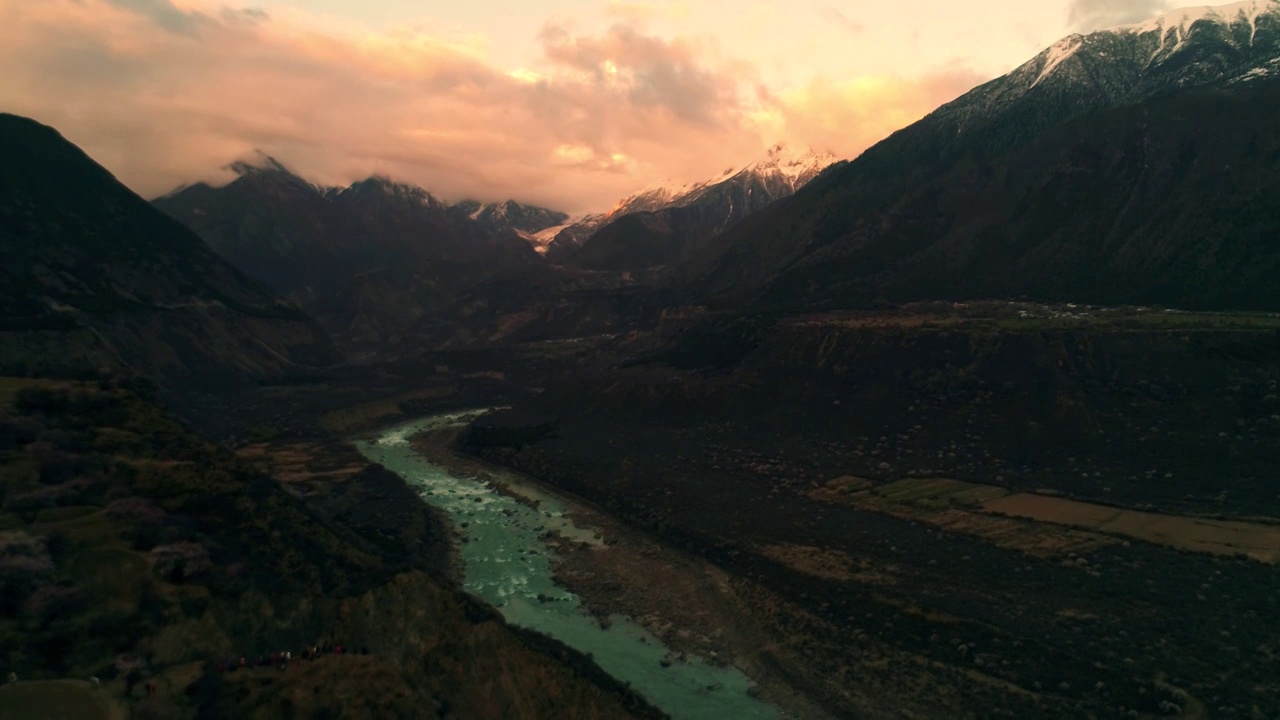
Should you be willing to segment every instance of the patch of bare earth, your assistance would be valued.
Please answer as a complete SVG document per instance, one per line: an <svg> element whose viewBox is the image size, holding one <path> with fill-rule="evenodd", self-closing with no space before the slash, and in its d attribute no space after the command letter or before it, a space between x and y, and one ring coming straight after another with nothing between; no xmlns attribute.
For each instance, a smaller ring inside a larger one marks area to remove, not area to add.
<svg viewBox="0 0 1280 720"><path fill-rule="evenodd" d="M263 443L245 446L237 451L237 457L254 463L263 471L271 474L284 485L299 485L315 482L341 482L361 472L367 465L359 456L351 454L346 449L313 442L294 442L290 443Z"/></svg>
<svg viewBox="0 0 1280 720"><path fill-rule="evenodd" d="M805 574L836 581L853 581L871 585L889 585L895 582L893 566L877 568L864 558L856 563L846 553L830 549L794 544L776 544L756 547L756 551L763 556L774 560Z"/></svg>

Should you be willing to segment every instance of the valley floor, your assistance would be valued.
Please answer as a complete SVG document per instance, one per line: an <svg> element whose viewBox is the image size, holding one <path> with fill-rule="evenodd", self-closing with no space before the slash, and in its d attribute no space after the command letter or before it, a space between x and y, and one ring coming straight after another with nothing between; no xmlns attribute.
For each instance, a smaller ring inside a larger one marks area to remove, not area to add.
<svg viewBox="0 0 1280 720"><path fill-rule="evenodd" d="M104 689L128 704L189 710L210 703L246 717L337 702L346 678L386 689L391 705L361 704L350 712L391 716L421 700L444 714L471 709L533 718L531 677L550 703L588 717L653 713L588 659L500 622L494 610L456 594L447 529L397 477L369 465L338 439L412 417L476 406L513 406L480 419L461 433L425 437L418 447L436 461L519 485L522 474L576 500L578 521L617 541L598 549L560 537L556 576L600 617L631 616L679 653L735 664L759 682L763 697L801 717L1280 717L1279 443L1280 319L1263 315L1209 315L1005 304L756 319L692 314L652 333L435 353L399 363L339 368L318 379L182 401L196 429L237 449L235 457L186 431L124 386L24 379L0 382L6 437L0 533L15 534L8 553L45 548L52 565L0 621L0 634L27 638L3 659L24 680L101 675ZM372 653L324 660L291 677L268 668L224 676L211 669L224 656L271 652L337 636ZM154 550L193 537L192 575L156 575ZM134 618L110 648L82 642L104 618ZM249 583L201 565L202 552L244 562ZM211 523L197 497L230 504L240 524ZM154 699L132 677L164 680ZM82 574L90 559L104 572ZM76 599L116 598L106 606Z"/></svg>
<svg viewBox="0 0 1280 720"><path fill-rule="evenodd" d="M1277 384L1280 374L1277 318L1075 308L1039 309L1008 304L995 308L797 318L780 322L753 338L736 326L706 328L693 347L596 372L588 369L513 409L475 422L457 441L464 452L521 472L583 498L617 519L712 566L725 595L717 622L750 628L755 654L716 644L697 618L696 585L663 618L678 643L681 609L693 617L686 645L761 664L834 715L863 717L1058 717L1160 715L1266 718L1280 716L1280 604ZM561 576L604 610L656 615L643 588L568 543ZM664 575L641 551L616 555L621 566ZM703 356L720 364L696 368Z"/></svg>

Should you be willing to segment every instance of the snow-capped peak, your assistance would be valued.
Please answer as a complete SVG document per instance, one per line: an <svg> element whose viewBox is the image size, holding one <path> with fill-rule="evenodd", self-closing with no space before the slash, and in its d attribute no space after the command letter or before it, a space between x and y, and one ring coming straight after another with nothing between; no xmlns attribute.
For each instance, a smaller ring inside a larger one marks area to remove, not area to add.
<svg viewBox="0 0 1280 720"><path fill-rule="evenodd" d="M476 219L482 214L488 215L495 220L501 220L506 219L516 205L515 201L509 199L501 203L491 203L483 206L474 214L472 219Z"/></svg>
<svg viewBox="0 0 1280 720"><path fill-rule="evenodd" d="M655 183L635 194L623 199L606 213L606 218L636 212L649 211L682 204L695 198L705 190L746 175L764 178L776 178L786 183L790 190L795 191L839 158L828 152L794 148L780 142L770 147L762 157L744 165L728 168L715 178L689 183L671 181Z"/></svg>
<svg viewBox="0 0 1280 720"><path fill-rule="evenodd" d="M1019 69L1018 76L1032 80L1026 89L1034 88L1053 76L1060 75L1079 64L1066 62L1083 55L1095 60L1106 58L1115 41L1127 37L1147 48L1147 67L1160 65L1188 46L1194 34L1198 34L1197 23L1212 23L1230 29L1228 42L1236 46L1245 46L1241 26L1249 27L1247 46L1252 47L1259 29L1259 17L1280 15L1280 0L1246 0L1225 5L1189 7L1178 9L1144 22L1119 26L1085 35L1074 34L1057 41ZM1247 79L1272 73L1269 67L1264 73L1255 66L1240 69L1240 79ZM1241 56L1244 62L1250 62L1248 52ZM1074 72L1078 79L1082 73Z"/></svg>
<svg viewBox="0 0 1280 720"><path fill-rule="evenodd" d="M771 147L764 158L743 168L742 172L753 172L758 175L765 175L776 173L789 181L793 186L798 182L806 181L838 159L830 152L820 152L809 148L802 150L779 143Z"/></svg>
<svg viewBox="0 0 1280 720"><path fill-rule="evenodd" d="M605 213L606 218L637 212L652 211L671 205L680 199L691 195L701 189L722 181L731 174L727 172L723 177L714 180L690 183L680 183L673 181L659 182L650 185L638 192L621 200Z"/></svg>
<svg viewBox="0 0 1280 720"><path fill-rule="evenodd" d="M1256 29L1256 21L1259 16L1280 9L1280 0L1245 0L1240 2L1217 6L1199 6L1182 8L1171 11L1162 16L1143 22L1119 27L1114 30L1141 33L1156 31L1167 32L1171 30L1175 31L1179 42L1186 37L1192 25L1202 20L1224 23L1246 20Z"/></svg>
<svg viewBox="0 0 1280 720"><path fill-rule="evenodd" d="M688 183L676 181L655 183L621 200L607 212L570 219L564 224L525 236L542 252L550 246L556 249L578 247L600 228L625 215L691 206L703 200L724 203L722 225L707 232L718 232L746 212L793 193L839 159L830 153L796 148L779 143L768 148L762 156L745 165L729 167L711 179ZM716 190L725 188L730 192L720 193Z"/></svg>

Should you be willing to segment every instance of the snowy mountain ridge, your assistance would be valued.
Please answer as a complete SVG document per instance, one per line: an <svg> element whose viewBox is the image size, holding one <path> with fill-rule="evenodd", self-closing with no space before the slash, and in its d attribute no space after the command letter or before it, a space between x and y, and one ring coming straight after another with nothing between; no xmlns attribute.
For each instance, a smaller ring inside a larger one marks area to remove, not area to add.
<svg viewBox="0 0 1280 720"><path fill-rule="evenodd" d="M1130 89L1141 91L1156 85L1184 86L1220 79L1255 78L1270 73L1280 39L1280 0L1246 0L1221 6L1199 6L1177 9L1147 21L1120 26L1087 34L1073 34L1058 41L1006 77L1024 78L1035 74L1026 90L1037 87L1075 65L1090 65L1067 73L1066 81L1082 81L1082 74L1113 73L1117 70L1131 74ZM1103 84L1112 84L1109 78L1103 77Z"/></svg>
<svg viewBox="0 0 1280 720"><path fill-rule="evenodd" d="M1227 85L1280 76L1280 0L1248 0L1220 6L1199 6L1174 10L1150 20L1083 34L1072 34L1057 41L1007 74L979 86L930 114L921 124L943 136L957 139L973 132L998 132L990 123L1013 112L1024 118L1018 122L1030 133L1092 111L1143 101L1172 90L1218 84Z"/></svg>
<svg viewBox="0 0 1280 720"><path fill-rule="evenodd" d="M653 211L667 207L683 205L693 201L705 191L720 184L747 177L781 180L792 193L838 159L829 152L821 152L808 148L801 150L779 142L769 148L763 156L744 165L728 168L717 178L689 183L670 181L655 183L620 201L604 215L607 219L635 212Z"/></svg>
<svg viewBox="0 0 1280 720"><path fill-rule="evenodd" d="M791 195L837 161L833 154L777 143L749 163L728 168L715 178L693 183L658 183L622 200L605 214L591 215L559 231L545 250L551 260L598 270L639 270L681 262L706 242L751 215L778 200Z"/></svg>
<svg viewBox="0 0 1280 720"><path fill-rule="evenodd" d="M550 227L562 225L571 219L566 213L537 206L523 204L510 199L500 203L482 203L472 200L465 200L454 204L451 209L456 213L461 213L471 220L492 229L511 229L522 237L528 239Z"/></svg>
<svg viewBox="0 0 1280 720"><path fill-rule="evenodd" d="M1166 34L1170 31L1177 33L1179 43L1184 39L1192 25L1202 20L1209 20L1214 22L1229 23L1241 18L1245 19L1256 32L1256 20L1262 15L1280 9L1280 3L1275 0L1245 0L1240 2L1217 6L1198 6L1176 9L1158 17L1143 22L1120 26L1112 29L1113 32L1134 32L1139 34L1154 31L1161 31Z"/></svg>
<svg viewBox="0 0 1280 720"><path fill-rule="evenodd" d="M695 182L668 181L655 183L621 200L604 213L590 214L570 220L547 239L550 229L540 233L532 240L540 252L551 250L562 253L581 246L599 229L620 218L637 213L652 212L690 206L732 186L737 186L748 196L758 193L762 195L757 201L764 204L793 193L839 159L833 154L808 148L797 148L778 142L766 150L763 155L745 164L728 168L717 177ZM727 221L737 216L731 198L725 212Z"/></svg>

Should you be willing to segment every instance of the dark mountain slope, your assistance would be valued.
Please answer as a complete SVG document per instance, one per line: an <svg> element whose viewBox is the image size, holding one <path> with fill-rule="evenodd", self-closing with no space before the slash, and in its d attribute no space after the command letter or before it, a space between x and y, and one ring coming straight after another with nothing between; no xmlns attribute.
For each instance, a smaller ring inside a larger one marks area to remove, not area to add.
<svg viewBox="0 0 1280 720"><path fill-rule="evenodd" d="M541 207L521 204L513 200L508 200L502 203L482 204L476 201L467 200L457 203L452 207L453 211L494 231L509 230L531 234L566 223L569 219L569 214Z"/></svg>
<svg viewBox="0 0 1280 720"><path fill-rule="evenodd" d="M680 263L713 237L779 198L790 194L790 189L776 182L752 176L733 183L725 183L709 189L695 201L688 204L652 211L627 214L605 225L588 238L583 246L569 258L568 263L586 268L617 271L636 270Z"/></svg>
<svg viewBox="0 0 1280 720"><path fill-rule="evenodd" d="M454 295L497 273L542 262L529 243L510 227L479 222L423 190L376 177L342 188L321 189L296 176L269 158L260 167L238 166L242 176L222 189L196 184L154 201L157 207L196 230L214 249L238 267L298 301L348 349L364 350L387 344L423 313L446 307Z"/></svg>
<svg viewBox="0 0 1280 720"><path fill-rule="evenodd" d="M835 160L830 154L807 151L799 154L781 144L770 149L764 158L737 171L729 170L719 179L685 188L655 188L624 200L605 219L589 218L583 222L592 229L576 250L569 246L582 235L568 229L557 236L547 253L554 260L594 270L633 271L680 264L694 256L716 236L777 200L791 195L810 181Z"/></svg>
<svg viewBox="0 0 1280 720"><path fill-rule="evenodd" d="M5 261L0 268L0 353L5 371L45 370L63 372L103 366L125 366L166 379L213 381L273 377L335 359L329 339L305 315L223 261L186 228L155 210L53 129L21 117L0 114L0 235Z"/></svg>
<svg viewBox="0 0 1280 720"><path fill-rule="evenodd" d="M1111 303L1135 302L1207 308L1280 309L1280 242L1276 231L1280 226L1280 133L1273 120L1280 108L1280 82L1268 81L1235 88L1192 91L1101 113L1051 131L1033 143L993 159L965 158L943 175L913 189L877 215L874 228L860 222L842 242L816 250L769 286L763 298L770 304L854 305L922 299L996 296Z"/></svg>
<svg viewBox="0 0 1280 720"><path fill-rule="evenodd" d="M1274 90L1270 78L1280 60L1280 13L1275 2L1256 1L1213 11L1179 11L1150 23L1064 39L1010 74L982 86L815 180L800 192L721 236L694 264L695 289L734 303L764 294L767 304L863 305L878 300L1026 293L1034 298L1170 303L1209 307L1239 302L1254 308L1266 303L1267 287L1232 287L1234 263L1258 249L1251 230L1238 242L1233 222L1263 222L1269 211L1266 109ZM1196 202L1172 223L1155 187ZM1203 232L1220 233L1215 254L1197 254ZM1210 182L1210 173L1227 171L1228 179ZM1217 103L1231 104L1231 113L1214 111ZM1133 202L1117 208L1115 198L1133 198Z"/></svg>
<svg viewBox="0 0 1280 720"><path fill-rule="evenodd" d="M234 166L241 176L226 186L217 189L202 183L181 189L153 202L155 206L194 230L220 255L237 267L276 290L300 301L307 301L314 285L328 286L341 281L342 262L335 249L337 233L341 225L337 214L321 189L296 176L277 162L267 158L260 168L243 162Z"/></svg>

